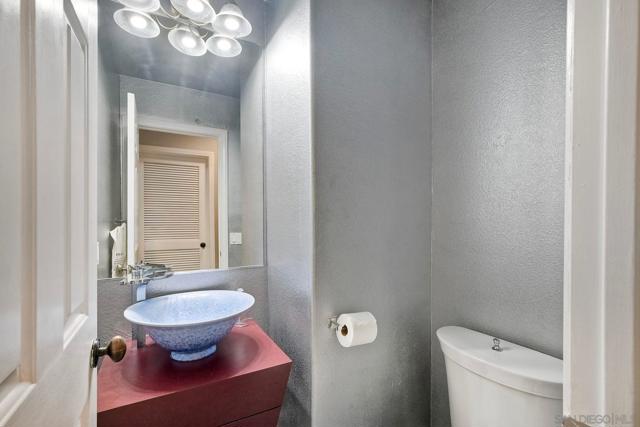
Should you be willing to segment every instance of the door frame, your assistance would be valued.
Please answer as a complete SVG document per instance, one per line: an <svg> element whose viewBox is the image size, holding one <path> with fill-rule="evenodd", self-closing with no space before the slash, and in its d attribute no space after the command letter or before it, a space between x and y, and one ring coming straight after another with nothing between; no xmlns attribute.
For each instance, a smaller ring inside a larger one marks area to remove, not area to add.
<svg viewBox="0 0 640 427"><path fill-rule="evenodd" d="M172 147L166 147L147 145L140 145L140 163L143 163L143 157L154 159L161 158L167 158L171 160L190 159L205 162L208 169L208 181L206 186L208 195L206 205L206 211L205 215L209 216L216 210L216 201L213 195L212 183L217 184L217 178L211 174L211 164L217 163L214 153L208 151L183 149ZM220 252L218 246L219 242L215 239L216 225L215 221L210 221L207 231L207 238L210 242L214 242L213 250L218 250L218 257ZM144 249L144 229L143 224L139 223L135 225L141 230L140 236L143 241L142 246ZM215 268L215 257L211 260L212 267L206 269ZM140 215L139 222L143 222L143 215ZM214 255L211 251L207 251L209 256ZM138 169L142 172L145 168L142 166ZM140 204L144 203L143 198L140 198ZM140 177L142 185L144 182L141 176ZM180 159L173 158L173 156L179 157Z"/></svg>
<svg viewBox="0 0 640 427"><path fill-rule="evenodd" d="M638 227L640 217L638 136L640 132L638 77L640 13L639 1L617 0L569 0L567 14L567 42L565 200L564 327L564 407L565 425L614 425L601 417L619 417L616 425L640 425L640 305Z"/></svg>
<svg viewBox="0 0 640 427"><path fill-rule="evenodd" d="M218 171L217 181L218 189L217 203L218 215L218 237L217 241L218 259L218 265L217 269L224 269L228 268L228 168L228 131L224 129L205 126L188 124L154 116L138 114L138 125L139 129L192 136L205 137L215 137L218 143L218 157L217 161ZM194 151L188 150L193 153Z"/></svg>

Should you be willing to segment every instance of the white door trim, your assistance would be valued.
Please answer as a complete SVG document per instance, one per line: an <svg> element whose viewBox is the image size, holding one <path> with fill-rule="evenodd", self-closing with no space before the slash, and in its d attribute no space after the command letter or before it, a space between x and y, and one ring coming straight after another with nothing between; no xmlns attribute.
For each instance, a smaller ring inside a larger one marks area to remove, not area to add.
<svg viewBox="0 0 640 427"><path fill-rule="evenodd" d="M639 407L638 330L638 274L640 270L636 246L638 239L638 92L639 6L636 0L569 0L568 4L565 217L564 330L564 416L573 417L587 425L614 425L612 421L598 422L595 415L619 417L615 425L640 425Z"/></svg>
<svg viewBox="0 0 640 427"><path fill-rule="evenodd" d="M194 125L185 123L147 115L139 114L138 119L139 128L148 130L173 133L194 136L215 137L218 142L218 238L217 246L218 252L218 269L224 269L228 268L228 161L228 130L199 125Z"/></svg>
<svg viewBox="0 0 640 427"><path fill-rule="evenodd" d="M139 262L138 243L139 230L138 225L137 205L139 197L138 193L139 187L139 132L135 94L131 93L127 93L126 128L126 141L127 163L126 167L127 181L127 189L126 193L127 201L127 226L126 230L127 240L127 250L126 265L133 266Z"/></svg>

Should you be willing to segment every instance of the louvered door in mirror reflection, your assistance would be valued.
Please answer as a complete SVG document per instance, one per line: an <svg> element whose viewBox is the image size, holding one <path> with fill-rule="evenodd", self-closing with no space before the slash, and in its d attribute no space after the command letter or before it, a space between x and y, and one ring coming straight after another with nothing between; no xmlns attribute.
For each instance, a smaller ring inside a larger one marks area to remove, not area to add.
<svg viewBox="0 0 640 427"><path fill-rule="evenodd" d="M210 201L216 192L211 190L209 159L215 160L213 156L200 156L166 148L141 146L140 169L141 178L140 217L141 222L142 256L145 262L164 264L176 271L185 271L211 268L215 268L214 231L214 220L215 214L210 207L216 207Z"/></svg>

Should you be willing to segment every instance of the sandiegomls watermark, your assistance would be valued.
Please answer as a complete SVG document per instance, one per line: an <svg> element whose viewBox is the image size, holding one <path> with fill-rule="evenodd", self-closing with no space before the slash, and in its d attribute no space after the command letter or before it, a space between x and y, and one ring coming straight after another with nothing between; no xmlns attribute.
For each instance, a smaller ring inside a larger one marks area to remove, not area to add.
<svg viewBox="0 0 640 427"><path fill-rule="evenodd" d="M567 420L576 421L583 424L600 426L605 427L612 427L616 426L620 427L633 425L633 416L629 414L617 414L613 413L609 414L590 414L574 415L568 419L561 416L556 417L561 426L562 422ZM566 423L563 425L571 425L570 423Z"/></svg>

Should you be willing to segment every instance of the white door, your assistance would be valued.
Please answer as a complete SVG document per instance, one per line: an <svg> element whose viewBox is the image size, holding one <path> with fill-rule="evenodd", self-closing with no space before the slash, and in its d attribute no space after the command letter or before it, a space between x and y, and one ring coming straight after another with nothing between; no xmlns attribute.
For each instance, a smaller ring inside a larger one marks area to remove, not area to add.
<svg viewBox="0 0 640 427"><path fill-rule="evenodd" d="M95 424L96 375L89 365L90 348L96 333L96 135L95 131L96 49L96 0L1 0L0 5L0 90L2 96L0 167L2 208L0 212L0 270L2 274L0 291L0 425L26 427L65 427Z"/></svg>
<svg viewBox="0 0 640 427"><path fill-rule="evenodd" d="M142 193L140 199L143 247L141 252L145 262L165 264L175 271L183 271L212 268L210 229L210 223L207 206L208 199L207 195L208 185L206 160L176 155L167 155L163 156L143 154L141 158L141 184Z"/></svg>
<svg viewBox="0 0 640 427"><path fill-rule="evenodd" d="M126 129L127 159L127 263L130 267L135 265L143 258L139 252L139 231L138 227L139 221L138 197L139 193L139 136L135 95L132 93L127 93L127 100Z"/></svg>

